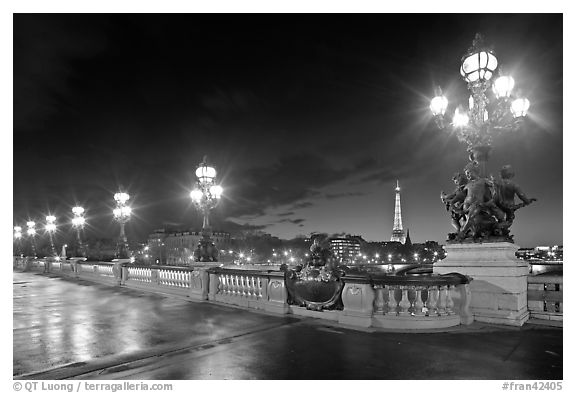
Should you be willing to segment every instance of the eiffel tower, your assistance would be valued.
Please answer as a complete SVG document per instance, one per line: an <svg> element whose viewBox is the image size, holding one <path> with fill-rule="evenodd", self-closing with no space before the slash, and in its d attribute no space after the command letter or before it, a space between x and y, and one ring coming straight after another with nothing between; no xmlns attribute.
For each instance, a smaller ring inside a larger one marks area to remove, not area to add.
<svg viewBox="0 0 576 393"><path fill-rule="evenodd" d="M402 224L401 210L400 195L400 189L398 179L397 181L397 185L395 189L396 193L395 203L395 207L394 224L391 239L391 241L402 242L400 243L404 244L406 240L406 235L403 229Z"/></svg>

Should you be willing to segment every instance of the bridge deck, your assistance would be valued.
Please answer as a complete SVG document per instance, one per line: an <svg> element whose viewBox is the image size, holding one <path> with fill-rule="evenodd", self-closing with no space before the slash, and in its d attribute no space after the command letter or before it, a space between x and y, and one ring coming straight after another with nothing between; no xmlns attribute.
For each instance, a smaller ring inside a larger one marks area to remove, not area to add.
<svg viewBox="0 0 576 393"><path fill-rule="evenodd" d="M476 323L467 327L458 327L442 332L427 333L377 332L372 329L354 330L314 319L270 315L206 303L194 303L150 293L39 274L15 272L13 290L13 374L15 378L32 379L185 379L562 379L562 329L528 324L521 328L494 326Z"/></svg>

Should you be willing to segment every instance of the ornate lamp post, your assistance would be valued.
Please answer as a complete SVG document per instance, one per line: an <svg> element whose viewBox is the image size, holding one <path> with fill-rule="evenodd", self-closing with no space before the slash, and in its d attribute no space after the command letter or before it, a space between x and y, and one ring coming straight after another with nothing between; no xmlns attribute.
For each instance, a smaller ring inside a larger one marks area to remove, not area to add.
<svg viewBox="0 0 576 393"><path fill-rule="evenodd" d="M27 230L27 234L30 238L31 245L32 257L35 258L37 257L36 251L36 247L35 236L36 235L35 222L33 221L28 221L27 224L28 229Z"/></svg>
<svg viewBox="0 0 576 393"><path fill-rule="evenodd" d="M492 146L492 135L495 131L506 130L513 130L519 128L530 104L527 98L517 98L512 94L515 83L512 77L503 73L502 66L498 69L500 76L494 80L495 73L498 66L498 62L494 52L485 45L483 38L480 34L476 34L473 44L462 58L460 72L471 94L468 101L467 109L462 105L457 105L450 123L446 118L446 112L449 103L440 88L436 88L436 95L431 101L430 108L440 129L448 128L456 133L459 139L467 144L470 159L479 169L480 177L486 177L486 165Z"/></svg>
<svg viewBox="0 0 576 393"><path fill-rule="evenodd" d="M117 192L114 196L117 206L113 211L114 217L120 224L120 234L119 239L117 245L117 257L120 259L125 259L129 258L129 251L127 238L125 232L125 224L129 221L131 213L131 207L126 205L126 203L130 197L128 193L122 192Z"/></svg>
<svg viewBox="0 0 576 393"><path fill-rule="evenodd" d="M21 250L22 229L20 226L14 226L14 239L16 244L15 251L15 255L19 255L22 253Z"/></svg>
<svg viewBox="0 0 576 393"><path fill-rule="evenodd" d="M52 215L50 215L46 217L46 221L45 230L49 235L51 251L50 255L52 256L50 257L56 257L57 255L56 251L54 246L53 235L56 230L56 217Z"/></svg>
<svg viewBox="0 0 576 393"><path fill-rule="evenodd" d="M456 191L449 195L442 193L442 199L452 214L453 225L458 232L449 235L449 240L462 240L467 237L503 236L508 238L508 230L514 217L513 211L532 202L521 193L516 193L524 203L520 205L514 205L514 186L509 179L512 175L511 170L498 181L487 177L486 165L492 148L492 138L494 133L505 130L514 130L519 128L530 104L527 98L516 97L513 93L514 79L503 72L493 51L486 46L481 35L476 34L473 44L462 58L460 73L467 85L470 95L467 105L457 105L451 121L447 119L448 100L442 93L440 87L436 88L436 96L431 100L430 108L439 129L448 129L456 134L461 141L466 143L470 162L465 169L465 174L457 174L453 179L457 185ZM487 207L489 188L494 195L500 195L502 200L493 200L492 209ZM500 77L495 78L497 71Z"/></svg>
<svg viewBox="0 0 576 393"><path fill-rule="evenodd" d="M76 256L81 257L86 257L86 253L84 245L82 241L81 232L83 230L85 222L84 214L85 208L78 206L71 208L74 215L72 219L72 224L76 231L77 237L77 241Z"/></svg>
<svg viewBox="0 0 576 393"><path fill-rule="evenodd" d="M197 250L194 251L195 260L203 262L208 261L216 262L218 259L218 251L211 239L212 233L209 221L209 213L219 202L223 191L222 187L215 182L217 171L206 163L206 156L203 161L198 167L195 173L198 179L196 186L190 193L190 197L197 208L202 212L203 216L202 238L200 240Z"/></svg>

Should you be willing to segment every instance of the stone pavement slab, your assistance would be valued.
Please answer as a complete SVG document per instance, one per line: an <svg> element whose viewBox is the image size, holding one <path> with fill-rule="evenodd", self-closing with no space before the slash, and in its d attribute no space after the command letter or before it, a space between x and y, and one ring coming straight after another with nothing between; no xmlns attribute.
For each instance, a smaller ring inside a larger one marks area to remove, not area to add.
<svg viewBox="0 0 576 393"><path fill-rule="evenodd" d="M350 329L334 323L314 319L270 315L206 303L196 303L133 290L29 273L14 273L14 377L26 379L135 379L142 380L169 379L181 380L220 379L531 379L562 379L562 329L535 325L520 327L501 327L477 323L440 332L415 333L380 331L373 329Z"/></svg>

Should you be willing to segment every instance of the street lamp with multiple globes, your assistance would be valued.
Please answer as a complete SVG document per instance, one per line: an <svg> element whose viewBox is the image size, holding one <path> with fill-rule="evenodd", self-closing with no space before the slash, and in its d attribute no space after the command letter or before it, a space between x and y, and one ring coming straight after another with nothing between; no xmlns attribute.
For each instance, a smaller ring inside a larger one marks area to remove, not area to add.
<svg viewBox="0 0 576 393"><path fill-rule="evenodd" d="M80 206L76 206L71 209L74 215L72 219L72 224L76 231L77 236L77 240L76 257L86 257L86 253L84 245L82 241L81 234L81 230L82 232L85 222L84 213L85 209Z"/></svg>
<svg viewBox="0 0 576 393"><path fill-rule="evenodd" d="M32 255L30 255L34 258L36 258L37 254L36 253L36 249L35 234L36 236L35 222L33 221L28 221L26 225L27 225L27 235L29 236L31 244L31 249Z"/></svg>
<svg viewBox="0 0 576 393"><path fill-rule="evenodd" d="M198 167L195 173L198 179L196 186L190 193L190 197L197 208L202 212L203 218L202 235L197 248L194 252L194 257L197 262L216 262L218 259L218 251L212 240L212 232L209 220L209 212L217 205L220 200L223 190L221 186L216 184L216 169L210 166L206 162L207 158L205 156L203 161Z"/></svg>
<svg viewBox="0 0 576 393"><path fill-rule="evenodd" d="M456 107L451 122L446 115L449 103L439 87L436 88L436 96L431 100L430 109L439 128L452 130L461 141L466 143L470 162L466 167L463 174L457 174L453 179L458 186L451 195L442 194L441 198L451 212L453 224L457 232L449 235L449 240L463 240L467 238L504 237L511 241L508 229L512 223L515 210L534 201L525 197L521 192L515 194L524 202L518 205L514 204L514 186L509 179L513 176L511 169L505 173L503 167L500 181L487 176L486 166L492 147L492 135L498 131L519 129L530 105L528 99L513 95L514 79L503 72L493 51L486 46L481 35L476 33L473 45L461 59L460 74L466 82L470 95L466 110L461 104ZM486 190L491 190L494 195L509 195L500 199L494 199L491 204L484 203L491 199ZM499 78L493 78L498 70Z"/></svg>
<svg viewBox="0 0 576 393"><path fill-rule="evenodd" d="M57 226L56 225L56 217L52 215L48 215L50 216L46 216L46 220L45 231L48 233L49 237L51 250L50 251L50 256L52 257L56 257L57 255L55 248L53 239L53 235L56 230Z"/></svg>
<svg viewBox="0 0 576 393"><path fill-rule="evenodd" d="M125 232L125 224L129 221L131 213L131 207L126 205L126 203L130 198L129 194L124 192L117 192L114 196L117 205L113 212L114 217L120 224L120 234L119 239L117 245L117 258L122 259L129 259L129 251L127 238Z"/></svg>

